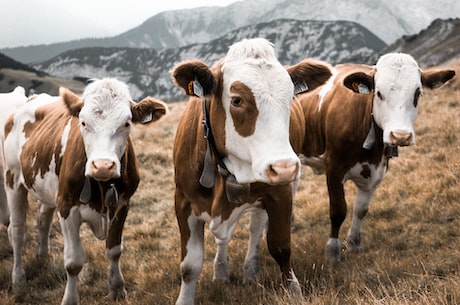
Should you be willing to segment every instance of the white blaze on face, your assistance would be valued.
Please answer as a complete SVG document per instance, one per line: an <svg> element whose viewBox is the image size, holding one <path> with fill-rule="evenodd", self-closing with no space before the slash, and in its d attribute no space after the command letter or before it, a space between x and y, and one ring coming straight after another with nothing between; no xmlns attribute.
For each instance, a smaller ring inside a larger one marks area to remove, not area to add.
<svg viewBox="0 0 460 305"><path fill-rule="evenodd" d="M263 182L273 184L290 182L298 177L300 162L290 145L289 138L290 105L293 97L294 87L290 77L286 70L276 59L272 45L261 39L245 40L231 47L225 59L222 69L224 82L222 101L226 113L225 132L225 145L228 156L224 161L229 170L236 178L239 183Z"/></svg>
<svg viewBox="0 0 460 305"><path fill-rule="evenodd" d="M421 94L422 87L420 70L415 60L410 56L406 54L390 53L381 57L377 63L375 77L374 75L375 88L373 108L373 112L374 118L378 126L384 131L383 137L385 144L399 145L404 146L413 144L415 139L414 129L413 125L418 111L418 99Z"/></svg>
<svg viewBox="0 0 460 305"><path fill-rule="evenodd" d="M86 87L82 97L84 104L79 114L80 128L84 143L87 159L85 175L92 177L97 180L105 181L120 176L120 161L124 153L128 136L130 131L132 114L130 105L131 99L127 86L119 81L112 79L105 79L90 84Z"/></svg>

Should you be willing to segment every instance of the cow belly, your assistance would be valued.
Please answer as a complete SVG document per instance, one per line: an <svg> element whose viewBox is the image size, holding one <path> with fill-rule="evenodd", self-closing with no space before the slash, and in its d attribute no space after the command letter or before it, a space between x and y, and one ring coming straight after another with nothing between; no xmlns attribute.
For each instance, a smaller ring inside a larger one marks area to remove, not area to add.
<svg viewBox="0 0 460 305"><path fill-rule="evenodd" d="M374 190L382 180L386 173L387 167L387 162L384 156L381 161L378 165L372 164L367 163L369 162L357 163L348 171L343 180L342 183L344 183L348 180L352 180L361 190L368 191Z"/></svg>
<svg viewBox="0 0 460 305"><path fill-rule="evenodd" d="M53 171L47 172L42 176L40 174L36 176L32 187L28 190L33 197L38 200L42 203L54 208L56 207L56 197L58 186L58 176Z"/></svg>

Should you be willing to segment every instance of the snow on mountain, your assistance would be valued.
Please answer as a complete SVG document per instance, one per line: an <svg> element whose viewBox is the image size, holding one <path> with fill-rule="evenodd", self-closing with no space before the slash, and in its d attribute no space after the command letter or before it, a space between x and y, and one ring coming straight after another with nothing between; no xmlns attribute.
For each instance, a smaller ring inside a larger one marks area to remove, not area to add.
<svg viewBox="0 0 460 305"><path fill-rule="evenodd" d="M97 78L110 76L119 78L129 84L133 97L150 95L167 100L173 100L183 97L183 93L173 85L169 74L172 67L179 62L186 59L198 58L211 65L225 55L230 45L244 38L264 37L274 43L277 55L282 64L290 65L309 57L326 61L332 64L343 62L365 62L374 63L372 56L384 47L385 43L359 24L345 21L305 21L285 19L243 27L231 32L208 43L192 44L182 47L157 51L153 49L127 48L86 48L66 52L48 61L34 65L34 68L62 78Z"/></svg>
<svg viewBox="0 0 460 305"><path fill-rule="evenodd" d="M65 43L36 46L22 47L0 50L5 54L19 61L28 63L46 60L64 51L84 47L98 46L109 47L134 47L159 49L181 47L190 44L208 42L240 27L267 22L278 19L319 20L344 20L357 22L368 29L385 42L389 44L404 35L412 35L427 27L434 19L441 18L460 17L460 1L444 0L431 1L425 0L325 0L246 0L233 3L226 7L205 7L190 9L167 11L156 15L148 19L141 25L117 36L101 39L85 39Z"/></svg>

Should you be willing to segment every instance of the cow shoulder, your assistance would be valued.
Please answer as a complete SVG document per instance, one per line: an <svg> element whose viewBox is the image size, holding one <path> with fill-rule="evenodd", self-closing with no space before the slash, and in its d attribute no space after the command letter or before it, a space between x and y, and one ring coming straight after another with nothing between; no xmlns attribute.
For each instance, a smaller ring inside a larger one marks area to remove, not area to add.
<svg viewBox="0 0 460 305"><path fill-rule="evenodd" d="M301 104L299 100L295 97L291 105L290 116L290 132L289 134L290 138L290 142L295 152L300 152L302 148L303 142L305 138L305 130L306 128L305 123L305 119Z"/></svg>
<svg viewBox="0 0 460 305"><path fill-rule="evenodd" d="M337 75L332 89L330 94L326 96L327 101L324 102L324 111L328 111L324 118L324 129L326 132L326 146L330 154L334 152L338 155L342 155L343 152L356 149L360 150L365 139L371 127L374 84L373 78L376 70L373 67L365 65L347 64L337 66Z"/></svg>

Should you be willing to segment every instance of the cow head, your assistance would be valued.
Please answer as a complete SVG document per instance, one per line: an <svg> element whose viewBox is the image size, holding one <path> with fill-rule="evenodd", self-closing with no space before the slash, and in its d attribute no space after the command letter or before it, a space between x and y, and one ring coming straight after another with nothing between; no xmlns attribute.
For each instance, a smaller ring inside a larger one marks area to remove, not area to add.
<svg viewBox="0 0 460 305"><path fill-rule="evenodd" d="M183 88L188 95L194 95L189 88L189 83L196 80L200 82L209 105L209 119L217 149L223 157L223 161L231 174L235 176L238 183L262 182L272 184L281 184L290 182L296 179L299 174L300 163L289 142L289 132L290 106L295 92L294 83L304 84L308 70L295 69L289 72L279 63L275 56L273 45L264 39L246 39L231 46L225 58L211 68L199 60L184 62L175 67L172 74L175 82L179 87Z"/></svg>
<svg viewBox="0 0 460 305"><path fill-rule="evenodd" d="M422 94L423 87L431 89L439 87L452 78L456 73L452 70L436 70L422 71L415 60L409 54L395 53L389 53L380 57L376 65L372 75L361 73L355 73L345 78L344 85L350 89L358 93L370 94L373 93L373 115L375 122L383 131L383 140L385 144L396 146L406 146L411 145L415 142L414 123L418 110L419 99Z"/></svg>
<svg viewBox="0 0 460 305"><path fill-rule="evenodd" d="M127 85L115 79L103 79L94 81L87 85L81 97L66 89L60 88L60 96L68 108L70 114L79 118L80 129L84 144L87 160L85 171L85 175L99 181L105 181L121 176L120 161L125 151L127 140L133 123L149 123L157 120L166 114L168 107L162 102L148 97L138 103L134 103L129 93Z"/></svg>

